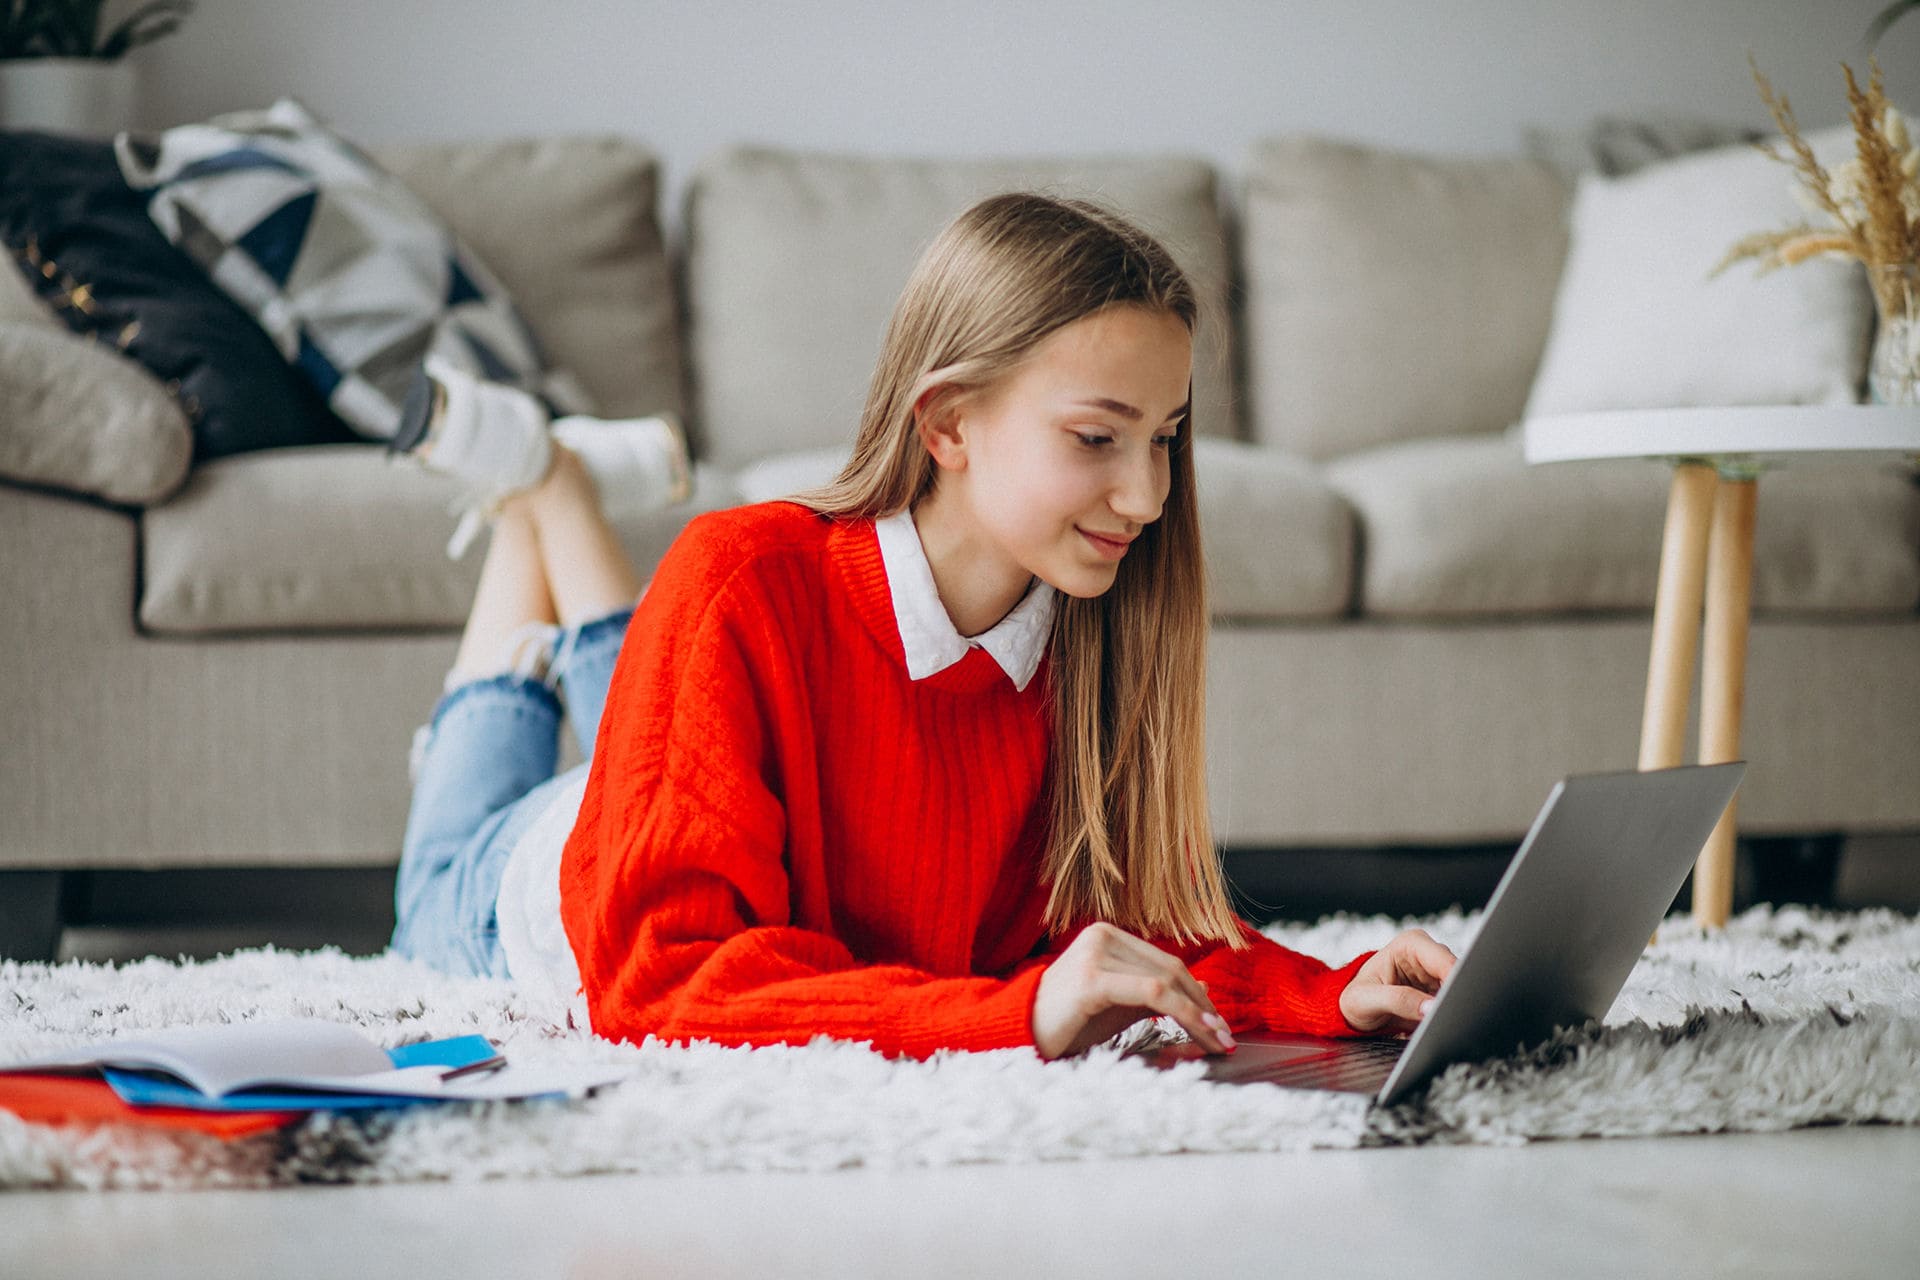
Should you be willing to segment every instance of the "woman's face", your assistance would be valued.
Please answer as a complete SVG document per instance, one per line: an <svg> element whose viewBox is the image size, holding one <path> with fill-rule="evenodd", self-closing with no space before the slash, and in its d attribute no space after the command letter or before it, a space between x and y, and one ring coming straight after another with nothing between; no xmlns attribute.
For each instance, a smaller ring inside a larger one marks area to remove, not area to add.
<svg viewBox="0 0 1920 1280"><path fill-rule="evenodd" d="M1018 368L994 386L959 403L953 430L958 467L943 459L936 493L968 533L975 573L1013 593L1007 607L1017 602L1030 574L1077 598L1098 596L1111 588L1130 542L1161 514L1171 483L1170 447L1186 426L1192 359L1190 334L1178 316L1134 305L1116 305L1082 318L1049 335Z"/></svg>

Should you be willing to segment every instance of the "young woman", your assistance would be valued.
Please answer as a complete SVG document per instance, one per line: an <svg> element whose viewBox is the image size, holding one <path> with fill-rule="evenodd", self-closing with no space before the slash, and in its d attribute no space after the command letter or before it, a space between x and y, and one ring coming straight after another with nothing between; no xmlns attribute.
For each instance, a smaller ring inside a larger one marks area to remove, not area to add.
<svg viewBox="0 0 1920 1280"><path fill-rule="evenodd" d="M945 229L914 270L892 318L849 465L832 485L796 498L699 516L674 543L627 624L637 585L597 512L594 479L561 448L545 480L502 503L474 615L428 739L400 880L398 947L439 963L581 993L594 1031L611 1038L800 1044L819 1034L868 1042L887 1055L1031 1045L1049 1059L1103 1042L1143 1017L1168 1015L1209 1051L1231 1052L1234 1028L1342 1035L1411 1030L1452 965L1453 953L1416 929L1338 969L1277 946L1232 914L1211 835L1204 778L1204 672L1208 617L1190 450L1193 290L1163 248L1124 220L1086 203L1016 193L980 201ZM558 624L548 681L499 671L521 626ZM551 781L559 686L590 763ZM483 787L502 757L526 763Z"/></svg>

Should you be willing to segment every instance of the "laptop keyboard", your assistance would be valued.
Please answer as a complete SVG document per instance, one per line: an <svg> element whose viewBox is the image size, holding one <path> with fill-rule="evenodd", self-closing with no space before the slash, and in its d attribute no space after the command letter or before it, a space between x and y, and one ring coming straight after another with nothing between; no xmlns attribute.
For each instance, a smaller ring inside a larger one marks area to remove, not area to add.
<svg viewBox="0 0 1920 1280"><path fill-rule="evenodd" d="M1309 1058L1277 1061L1247 1070L1222 1069L1216 1064L1214 1078L1236 1083L1265 1082L1289 1087L1354 1092L1372 1092L1385 1083L1406 1046L1406 1041L1398 1039L1354 1040L1326 1054Z"/></svg>

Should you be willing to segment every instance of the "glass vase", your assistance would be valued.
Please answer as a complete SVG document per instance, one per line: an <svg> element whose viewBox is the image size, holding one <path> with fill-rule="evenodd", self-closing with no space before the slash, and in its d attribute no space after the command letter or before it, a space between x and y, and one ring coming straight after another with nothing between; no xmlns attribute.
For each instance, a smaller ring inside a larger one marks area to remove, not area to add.
<svg viewBox="0 0 1920 1280"><path fill-rule="evenodd" d="M1868 268L1877 310L1877 325L1868 374L1869 399L1876 405L1920 406L1920 263L1906 263Z"/></svg>

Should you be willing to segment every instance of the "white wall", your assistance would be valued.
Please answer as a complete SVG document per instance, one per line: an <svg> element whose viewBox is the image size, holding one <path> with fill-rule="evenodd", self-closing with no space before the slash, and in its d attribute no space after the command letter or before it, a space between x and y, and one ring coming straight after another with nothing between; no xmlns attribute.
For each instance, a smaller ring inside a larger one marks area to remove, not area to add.
<svg viewBox="0 0 1920 1280"><path fill-rule="evenodd" d="M1843 120L1842 59L1864 67L1859 40L1883 0L1158 0L904 0L892 4L851 0L318 0L203 0L181 33L145 51L146 123L157 127L294 94L350 136L369 142L588 131L631 135L663 158L671 222L691 166L718 147L744 141L868 152L950 155L1175 149L1203 153L1236 174L1253 138L1298 129L1461 154L1517 151L1525 125L1576 127L1600 112L1669 112L1767 124L1745 64L1749 49L1811 128ZM1920 102L1920 15L1895 28L1880 50L1896 100Z"/></svg>

